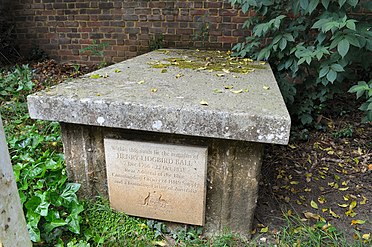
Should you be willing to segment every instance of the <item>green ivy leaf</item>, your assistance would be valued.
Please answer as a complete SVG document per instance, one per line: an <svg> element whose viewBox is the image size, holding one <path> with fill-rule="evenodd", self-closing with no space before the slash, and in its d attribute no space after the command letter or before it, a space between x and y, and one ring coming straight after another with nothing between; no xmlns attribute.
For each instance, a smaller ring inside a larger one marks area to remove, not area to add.
<svg viewBox="0 0 372 247"><path fill-rule="evenodd" d="M348 53L350 45L349 41L347 39L343 39L338 43L337 48L338 52L341 56L343 58Z"/></svg>
<svg viewBox="0 0 372 247"><path fill-rule="evenodd" d="M77 198L76 193L79 189L81 185L76 183L68 183L65 188L61 195L61 197L69 202L76 201L77 201Z"/></svg>
<svg viewBox="0 0 372 247"><path fill-rule="evenodd" d="M40 215L32 211L27 211L26 217L27 221L27 227L30 237L30 239L34 242L38 242L41 240L40 237L40 231L38 228L38 224L40 220Z"/></svg>
<svg viewBox="0 0 372 247"><path fill-rule="evenodd" d="M79 223L81 216L70 214L66 219L66 221L68 225L68 229L72 232L78 234L80 233L80 225Z"/></svg>
<svg viewBox="0 0 372 247"><path fill-rule="evenodd" d="M67 222L63 221L65 220L59 219L54 219L54 221L45 223L43 226L46 232L49 233L55 228L67 225Z"/></svg>

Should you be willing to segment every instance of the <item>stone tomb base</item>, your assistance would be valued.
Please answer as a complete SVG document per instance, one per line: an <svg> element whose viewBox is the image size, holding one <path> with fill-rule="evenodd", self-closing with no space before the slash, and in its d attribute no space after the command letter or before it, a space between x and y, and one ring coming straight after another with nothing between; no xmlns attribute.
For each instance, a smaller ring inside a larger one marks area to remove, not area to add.
<svg viewBox="0 0 372 247"><path fill-rule="evenodd" d="M204 225L207 233L218 233L226 228L249 237L256 203L262 153L264 143L275 144L288 144L290 130L290 117L269 64L253 62L248 59L238 59L218 51L180 50L157 50L102 69L44 91L28 96L28 107L31 118L61 122L67 168L71 180L82 184L80 193L87 197L102 194L108 196L113 207L139 216L189 224ZM142 151L136 154L128 149L140 144ZM176 160L183 150L186 160ZM161 162L155 160L170 159L160 167ZM123 145L119 142L136 141ZM114 146L121 146L120 150L114 150Z"/></svg>
<svg viewBox="0 0 372 247"><path fill-rule="evenodd" d="M108 176L105 158L105 150L109 147L108 143L104 144L105 140L122 140L139 141L144 144L170 145L174 144L179 148L199 147L200 156L207 149L206 161L207 165L207 173L205 177L202 170L194 174L189 179L177 180L182 182L195 181L194 176L200 176L196 181L206 181L206 199L204 205L203 184L197 184L197 191L200 195L192 198L192 192L183 194L191 197L185 201L182 197L178 199L182 201L177 209L177 192L169 195L169 200L176 199L171 206L173 211L169 217L165 214L157 218L177 222L189 223L197 225L204 225L206 233L210 235L219 233L223 230L228 229L249 237L258 193L258 186L263 148L263 144L243 141L188 136L111 128L61 123L65 157L69 178L74 181L82 184L80 194L85 197L91 197L99 195L109 196L108 181L113 180L112 174ZM190 171L181 171L174 171L169 175L184 177L190 176ZM121 196L116 194L115 199L123 197L128 193L134 195L133 192L121 191ZM124 201L117 201L113 208L124 206ZM138 194L143 196L142 186L138 186ZM149 203L150 194L148 198L144 197L143 204ZM147 211L143 210L142 215L148 217ZM159 168L161 172L167 172L163 168ZM196 219L189 222L183 219ZM129 168L124 165L121 169ZM164 180L161 184L168 184ZM140 206L137 210L141 214ZM181 188L187 189L187 185ZM110 197L111 203L114 199ZM145 187L147 183L142 183Z"/></svg>

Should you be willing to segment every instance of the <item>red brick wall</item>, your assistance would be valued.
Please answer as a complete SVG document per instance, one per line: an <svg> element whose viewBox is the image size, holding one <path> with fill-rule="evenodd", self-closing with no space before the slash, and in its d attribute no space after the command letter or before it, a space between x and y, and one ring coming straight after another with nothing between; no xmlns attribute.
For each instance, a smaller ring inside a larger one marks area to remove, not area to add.
<svg viewBox="0 0 372 247"><path fill-rule="evenodd" d="M181 1L173 0L67 0L13 0L13 14L16 25L17 41L21 51L27 51L33 46L38 46L53 58L64 62L95 63L103 59L98 56L91 56L79 50L92 44L93 40L109 44L104 50L105 60L109 62L117 62L149 51L149 42L163 37L162 47L167 48L188 48L192 47L199 48L228 49L249 33L241 28L246 16L236 9L231 8L230 4L223 0L187 0ZM205 42L201 41L201 34L205 34Z"/></svg>

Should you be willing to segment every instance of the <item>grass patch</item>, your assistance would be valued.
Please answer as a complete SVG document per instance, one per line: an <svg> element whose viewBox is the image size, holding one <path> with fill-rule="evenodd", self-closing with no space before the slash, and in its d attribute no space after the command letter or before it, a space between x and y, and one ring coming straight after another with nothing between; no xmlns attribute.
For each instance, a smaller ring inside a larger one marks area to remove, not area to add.
<svg viewBox="0 0 372 247"><path fill-rule="evenodd" d="M312 247L366 247L371 245L370 240L363 239L360 235L357 240L348 239L344 236L343 232L333 226L329 223L323 221L319 221L313 224L312 224L307 220L303 219L298 216L289 216L284 214L285 224L280 230L273 233L267 233L256 236L249 246L272 246L283 247L292 246L299 247L301 246Z"/></svg>

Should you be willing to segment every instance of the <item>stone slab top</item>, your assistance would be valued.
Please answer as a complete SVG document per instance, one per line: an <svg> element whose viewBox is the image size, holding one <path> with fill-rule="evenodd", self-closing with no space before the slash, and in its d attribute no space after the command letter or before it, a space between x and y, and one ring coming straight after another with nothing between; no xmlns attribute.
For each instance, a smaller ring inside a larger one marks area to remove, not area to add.
<svg viewBox="0 0 372 247"><path fill-rule="evenodd" d="M242 59L231 57L229 53L216 51L182 50L168 49L154 51L113 65L96 71L79 78L63 83L41 92L28 96L28 105L31 118L79 124L149 131L166 133L267 143L288 144L291 120L276 81L269 65L263 62L258 63L246 58Z"/></svg>

